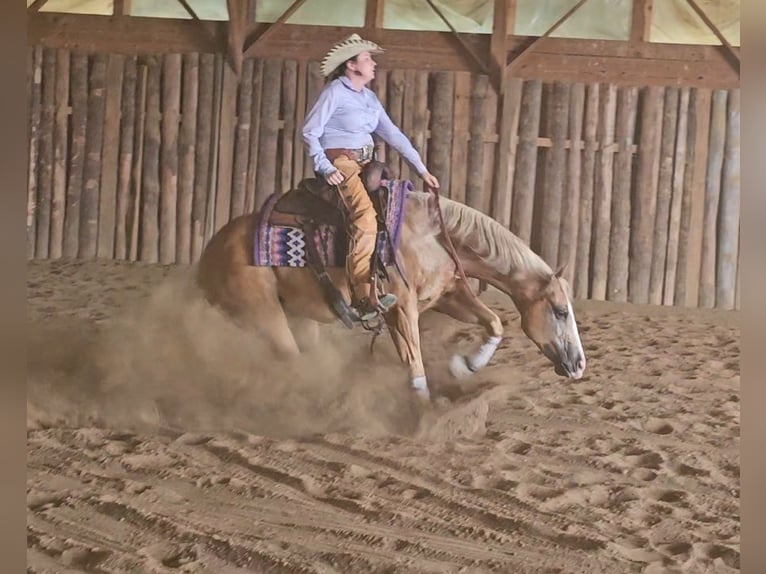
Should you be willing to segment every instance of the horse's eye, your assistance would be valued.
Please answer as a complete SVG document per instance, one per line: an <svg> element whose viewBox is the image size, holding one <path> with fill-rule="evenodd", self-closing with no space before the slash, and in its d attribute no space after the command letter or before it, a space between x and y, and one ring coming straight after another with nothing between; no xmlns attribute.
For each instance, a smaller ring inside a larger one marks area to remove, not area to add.
<svg viewBox="0 0 766 574"><path fill-rule="evenodd" d="M568 308L566 307L557 307L555 308L554 309L554 313L557 318L563 320L567 318L568 316Z"/></svg>

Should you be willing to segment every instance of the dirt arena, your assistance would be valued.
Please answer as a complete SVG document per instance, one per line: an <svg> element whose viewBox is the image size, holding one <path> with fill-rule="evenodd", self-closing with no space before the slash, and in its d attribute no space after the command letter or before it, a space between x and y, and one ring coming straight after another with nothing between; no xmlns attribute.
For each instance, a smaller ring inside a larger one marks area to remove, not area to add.
<svg viewBox="0 0 766 574"><path fill-rule="evenodd" d="M322 347L292 365L275 363L257 337L241 332L200 300L185 269L114 262L30 262L28 269L28 572L233 573L247 572L386 573L500 572L515 573L726 573L739 571L740 313L579 302L575 306L589 366L583 381L569 382L556 376L546 359L521 332L512 302L495 292L484 294L507 325L507 337L488 367L469 381L451 381L445 366L452 353L476 348L482 330L433 313L422 318L424 352L436 406L433 412L421 414L406 391L406 372L387 337L379 338L370 357L368 336L325 327Z"/></svg>

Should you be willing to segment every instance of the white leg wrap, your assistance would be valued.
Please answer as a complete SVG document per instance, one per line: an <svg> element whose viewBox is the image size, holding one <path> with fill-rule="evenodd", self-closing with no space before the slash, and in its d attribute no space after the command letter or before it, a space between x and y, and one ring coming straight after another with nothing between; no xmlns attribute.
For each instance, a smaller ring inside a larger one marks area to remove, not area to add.
<svg viewBox="0 0 766 574"><path fill-rule="evenodd" d="M412 379L411 385L416 394L427 399L430 398L430 392L428 388L426 376L419 376Z"/></svg>
<svg viewBox="0 0 766 574"><path fill-rule="evenodd" d="M494 354L498 346L502 340L502 337L494 336L490 336L487 340L472 357L468 358L468 368L473 371L476 371L486 366Z"/></svg>

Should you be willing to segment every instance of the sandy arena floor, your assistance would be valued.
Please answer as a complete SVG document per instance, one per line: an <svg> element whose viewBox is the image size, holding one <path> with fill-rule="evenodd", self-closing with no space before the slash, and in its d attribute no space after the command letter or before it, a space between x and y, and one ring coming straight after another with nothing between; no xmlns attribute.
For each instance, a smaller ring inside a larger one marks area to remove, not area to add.
<svg viewBox="0 0 766 574"><path fill-rule="evenodd" d="M496 293L484 294L507 325L507 336L490 365L471 380L455 382L447 375L446 362L452 353L475 348L482 330L432 313L422 318L424 350L437 407L422 420L405 387L406 375L387 337L380 337L370 358L368 336L352 336L336 326L324 328L323 347L292 365L275 363L255 336L244 334L202 303L188 281L189 269L110 262L31 262L28 268L29 364L28 369L28 572L235 573L253 572L380 573L468 572L617 574L675 572L720 573L739 572L739 354L739 313L578 302L576 310L589 366L584 380L572 383L560 378L520 329L513 304Z"/></svg>

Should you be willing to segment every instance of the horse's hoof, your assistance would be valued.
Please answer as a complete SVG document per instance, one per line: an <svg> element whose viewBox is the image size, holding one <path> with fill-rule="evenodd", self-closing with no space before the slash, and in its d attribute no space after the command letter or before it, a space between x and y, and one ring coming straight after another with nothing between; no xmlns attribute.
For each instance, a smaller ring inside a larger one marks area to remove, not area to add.
<svg viewBox="0 0 766 574"><path fill-rule="evenodd" d="M457 379L464 379L473 375L473 371L468 366L465 356L454 354L449 363L449 370L453 377Z"/></svg>

